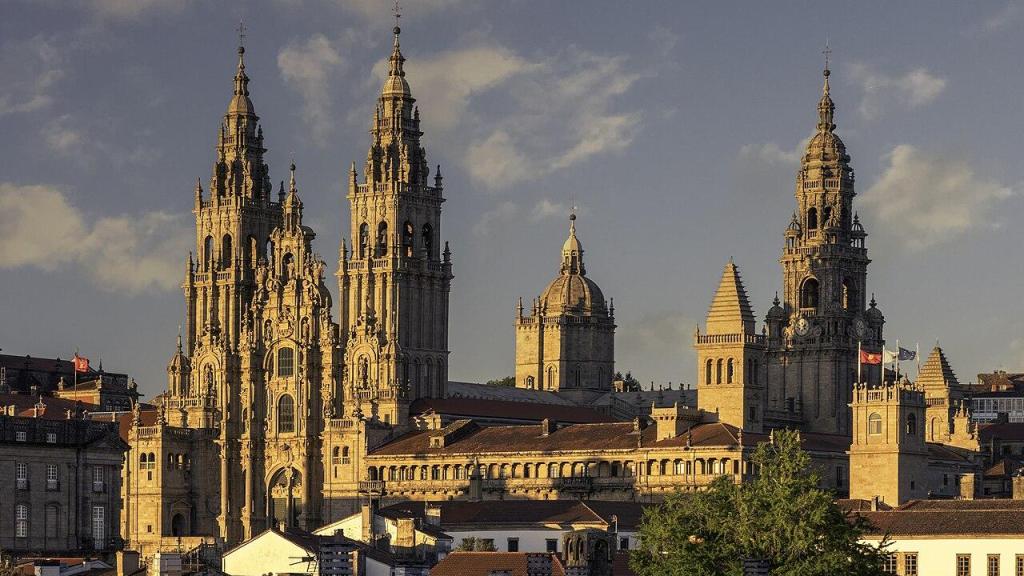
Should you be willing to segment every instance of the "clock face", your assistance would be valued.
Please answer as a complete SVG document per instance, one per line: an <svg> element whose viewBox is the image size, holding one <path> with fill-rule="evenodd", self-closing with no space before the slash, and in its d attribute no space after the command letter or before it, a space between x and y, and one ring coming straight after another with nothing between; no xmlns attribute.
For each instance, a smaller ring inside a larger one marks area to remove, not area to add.
<svg viewBox="0 0 1024 576"><path fill-rule="evenodd" d="M795 324L795 329L796 333L800 336L804 336L809 333L810 327L810 322L804 317L800 317Z"/></svg>
<svg viewBox="0 0 1024 576"><path fill-rule="evenodd" d="M854 319L853 323L853 327L855 335L859 338L864 338L867 332L867 327L865 321L860 317Z"/></svg>

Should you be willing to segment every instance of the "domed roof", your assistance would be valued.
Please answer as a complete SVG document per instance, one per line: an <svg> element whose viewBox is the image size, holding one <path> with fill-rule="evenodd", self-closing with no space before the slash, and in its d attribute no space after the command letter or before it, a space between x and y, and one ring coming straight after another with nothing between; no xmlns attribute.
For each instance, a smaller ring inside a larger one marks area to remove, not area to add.
<svg viewBox="0 0 1024 576"><path fill-rule="evenodd" d="M239 57L237 73L234 79L234 95L229 105L228 114L255 115L253 104L249 97L248 85L249 79L245 73L244 54L245 51L244 47L239 47L238 52Z"/></svg>
<svg viewBox="0 0 1024 576"><path fill-rule="evenodd" d="M871 319L881 319L883 316L882 312L877 308L877 303L873 294L871 300L869 304L869 308L865 312L865 316Z"/></svg>
<svg viewBox="0 0 1024 576"><path fill-rule="evenodd" d="M785 310L781 307L777 292L773 302L773 306L768 310L767 314L767 318L772 319L785 319Z"/></svg>
<svg viewBox="0 0 1024 576"><path fill-rule="evenodd" d="M575 226L576 217L573 213L570 217L570 233L562 248L562 261L560 273L543 291L539 300L540 309L547 315L571 314L576 315L590 315L594 313L606 314L607 310L604 296L598 285L587 277L583 261L583 247L576 235Z"/></svg>
<svg viewBox="0 0 1024 576"><path fill-rule="evenodd" d="M189 371L190 367L190 361L183 353L181 336L179 332L177 343L177 348L176 353L172 357L167 367L168 372L174 372L181 373Z"/></svg>
<svg viewBox="0 0 1024 576"><path fill-rule="evenodd" d="M400 28L396 26L394 29L394 39L393 52L389 59L389 69L388 76L382 89L382 95L386 97L410 97L411 93L409 85L406 80L403 66L405 59L400 50L399 36L400 32Z"/></svg>
<svg viewBox="0 0 1024 576"><path fill-rule="evenodd" d="M585 276L578 274L563 274L557 277L549 284L540 297L540 304L545 313L551 315L567 314L584 315L589 315L595 312L604 312L606 308L603 294L599 287L591 280Z"/></svg>

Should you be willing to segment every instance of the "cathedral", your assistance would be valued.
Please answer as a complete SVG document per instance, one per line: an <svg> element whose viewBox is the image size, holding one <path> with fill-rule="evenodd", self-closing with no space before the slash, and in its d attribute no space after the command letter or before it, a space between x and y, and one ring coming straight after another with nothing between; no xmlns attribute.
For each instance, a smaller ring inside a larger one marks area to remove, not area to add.
<svg viewBox="0 0 1024 576"><path fill-rule="evenodd" d="M441 238L444 188L439 165L432 173L422 144L421 117L410 87L396 25L386 78L374 108L366 161L348 172L349 238L338 251L336 322L323 259L314 251L315 232L305 224L296 165L275 189L265 157L264 136L250 93L243 48L239 47L233 94L218 130L212 174L193 191L197 241L182 280L187 320L167 368L168 386L155 411L134 410L126 431L131 450L124 469L122 531L127 546L148 556L161 549L235 544L278 525L313 530L366 506L400 500L584 498L653 501L674 490L698 490L722 474L742 481L754 473L750 459L758 444L771 441L774 428L797 428L827 487L838 494L900 501L929 492L953 497L958 489L947 480L978 471L978 445L953 374L939 348L922 374L926 391L906 382L885 381L880 366L859 366L859 349L882 347L884 317L868 293L866 233L854 208L854 170L836 129L827 64L815 128L796 176L796 209L782 239L783 286L760 329L737 266L731 260L724 268L703 329L694 333L699 372L694 390L641 390L624 386L614 374L615 308L588 274L573 213L555 277L526 310L521 299L516 310L514 387L449 382L448 317L453 268L451 250Z"/></svg>

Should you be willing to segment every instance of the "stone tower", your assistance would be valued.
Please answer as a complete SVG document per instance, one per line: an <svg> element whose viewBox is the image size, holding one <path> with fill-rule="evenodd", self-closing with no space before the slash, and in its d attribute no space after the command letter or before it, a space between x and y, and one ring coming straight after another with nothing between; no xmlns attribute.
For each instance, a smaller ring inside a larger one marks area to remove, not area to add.
<svg viewBox="0 0 1024 576"><path fill-rule="evenodd" d="M264 156L263 137L250 96L241 47L231 103L220 128L215 163L207 197L197 184L195 198L198 263L191 258L183 285L188 319L187 336L168 365L169 389L163 400L159 432L154 452L169 451L192 458L187 471L164 474L160 469L166 462L145 463L158 471L156 493L164 503L138 501L142 488L135 493L137 509L171 509L185 521L156 517L151 538L210 533L203 519L212 514L219 535L229 543L248 538L279 522L309 528L320 525L318 488L323 476L319 437L325 417L341 406L335 384L341 363L339 334L330 314L332 300L324 282L325 262L312 252L313 231L302 223L303 208L297 189L294 164L287 190L283 181L274 200ZM138 475L143 469L134 461L129 464L129 475Z"/></svg>
<svg viewBox="0 0 1024 576"><path fill-rule="evenodd" d="M349 177L352 250L341 248L338 278L341 307L341 320L346 339L344 384L346 415L357 409L368 418L400 426L407 421L409 402L421 397L444 397L448 374L448 326L450 282L453 278L450 251L440 246L443 189L439 166L431 187L425 151L421 144L420 117L403 70L404 59L399 44L400 30L396 25L388 75L374 111L370 144L364 168L364 183L359 182L354 162Z"/></svg>
<svg viewBox="0 0 1024 576"><path fill-rule="evenodd" d="M850 499L870 499L877 496L893 507L909 500L927 497L928 451L922 426L925 413L925 396L923 391L905 382L890 383L874 388L861 383L854 386L851 406L853 417L853 437L849 452L850 464Z"/></svg>
<svg viewBox="0 0 1024 576"><path fill-rule="evenodd" d="M797 209L785 233L785 243L781 259L784 279L782 303L774 306L768 313L768 420L772 425L799 426L812 432L850 434L849 393L856 379L858 340L867 349L877 349L883 344L882 331L884 320L873 299L867 304L867 268L869 261L865 244L866 233L853 209L854 173L844 144L834 131L834 104L830 96L829 71L826 66L822 96L819 102L817 130L808 143L796 179ZM878 381L878 367L865 367L865 381Z"/></svg>
<svg viewBox="0 0 1024 576"><path fill-rule="evenodd" d="M576 215L571 214L569 235L562 248L559 274L533 303L529 315L524 315L522 300L518 305L516 323L516 387L554 391L571 395L582 401L595 394L610 391L614 375L614 305L607 305L600 289L586 274L582 245L576 235Z"/></svg>
<svg viewBox="0 0 1024 576"><path fill-rule="evenodd" d="M707 316L705 333L701 334L698 327L695 337L695 346L698 356L698 407L708 412L717 413L719 420L749 431L761 432L763 428L763 412L765 400L765 369L764 358L766 337L755 330L756 321L737 268L731 259L726 266Z"/></svg>

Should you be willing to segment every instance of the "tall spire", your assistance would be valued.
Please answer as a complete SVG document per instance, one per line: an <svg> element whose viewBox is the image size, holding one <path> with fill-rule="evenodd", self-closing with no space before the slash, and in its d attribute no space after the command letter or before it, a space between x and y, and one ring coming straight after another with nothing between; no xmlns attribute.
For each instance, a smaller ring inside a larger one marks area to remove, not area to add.
<svg viewBox="0 0 1024 576"><path fill-rule="evenodd" d="M229 114L239 114L250 115L254 114L254 109L250 99L248 87L249 79L245 71L245 67L244 56L245 52L244 41L246 28L241 21L238 28L239 34L239 45L237 49L238 57L237 71L234 77L234 84L233 97L229 109Z"/></svg>
<svg viewBox="0 0 1024 576"><path fill-rule="evenodd" d="M835 106L830 96L830 88L829 83L830 71L829 64L831 49L826 42L825 57L825 67L823 71L824 80L823 85L823 93L818 105L819 122L817 127L819 132L830 132L834 130L835 126L833 122Z"/></svg>

